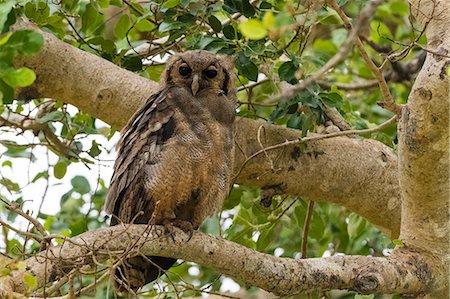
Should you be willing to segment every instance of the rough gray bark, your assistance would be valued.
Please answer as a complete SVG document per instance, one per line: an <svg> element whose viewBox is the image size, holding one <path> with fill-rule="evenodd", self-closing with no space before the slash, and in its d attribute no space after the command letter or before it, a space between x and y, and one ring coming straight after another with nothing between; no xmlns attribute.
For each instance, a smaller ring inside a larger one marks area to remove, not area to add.
<svg viewBox="0 0 450 299"><path fill-rule="evenodd" d="M400 238L411 251L417 251L427 258L434 276L434 284L431 288L433 298L449 298L449 257L450 253L449 202L450 198L449 177L449 128L450 84L449 72L450 60L450 1L420 0L410 1L413 14L426 29L428 55L423 67L416 80L409 98L408 104L404 106L399 133L399 161L400 181L402 196L402 221Z"/></svg>

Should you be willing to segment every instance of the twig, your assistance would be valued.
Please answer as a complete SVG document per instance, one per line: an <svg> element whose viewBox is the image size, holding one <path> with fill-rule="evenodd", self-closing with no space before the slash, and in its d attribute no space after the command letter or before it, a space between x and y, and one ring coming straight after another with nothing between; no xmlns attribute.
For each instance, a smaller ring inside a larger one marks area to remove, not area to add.
<svg viewBox="0 0 450 299"><path fill-rule="evenodd" d="M281 99L286 98L291 98L311 84L316 81L332 68L343 60L345 56L347 56L351 47L353 46L355 40L358 40L358 36L360 28L365 24L367 20L372 14L376 6L372 4L378 4L382 0L374 0L369 3L361 13L360 17L356 25L351 30L347 39L336 54L329 60L317 71L307 78L294 85L290 88L286 89L279 94L273 97L270 101L277 102Z"/></svg>
<svg viewBox="0 0 450 299"><path fill-rule="evenodd" d="M358 35L354 39L362 57L373 74L378 82L379 87L382 95L382 99L379 105L399 115L402 109L400 105L396 104L389 90L389 88L383 75L380 69L375 64L366 51L362 42ZM350 35L353 33L356 26L352 26L349 18L335 0L328 0L327 2L338 14L344 23L345 27L348 29L353 28L350 33ZM383 2L380 0L373 0L369 2L369 3L361 14L366 16L363 18L368 18L367 13L375 10L376 6ZM361 25L361 22L358 23Z"/></svg>
<svg viewBox="0 0 450 299"><path fill-rule="evenodd" d="M285 142L270 146L256 152L249 156L242 164L240 168L236 174L235 173L234 179L239 176L242 170L249 161L262 153L272 150L291 145L294 145L312 141L316 141L326 139L342 136L346 136L370 133L381 130L387 127L396 121L398 116L395 115L385 122L379 125L369 129L357 130L352 130L342 131L334 133L322 135L300 138L293 140L286 140Z"/></svg>
<svg viewBox="0 0 450 299"><path fill-rule="evenodd" d="M259 81L255 82L252 82L246 85L243 85L237 88L237 92L243 91L246 90L251 89L257 86L267 82L269 81L269 78L264 78Z"/></svg>
<svg viewBox="0 0 450 299"><path fill-rule="evenodd" d="M272 159L270 159L270 158L266 152L265 149L264 145L262 144L261 137L261 131L266 128L264 128L264 125L260 125L257 132L257 139L258 143L263 151L267 159L270 161L271 169L274 170L274 164Z"/></svg>
<svg viewBox="0 0 450 299"><path fill-rule="evenodd" d="M346 84L346 83L331 82L320 80L316 81L322 88L326 88L328 89L332 87L332 86L336 86L338 89L343 90L349 91L356 90L366 89L374 87L378 85L378 82L375 80L366 81L359 83L350 83Z"/></svg>
<svg viewBox="0 0 450 299"><path fill-rule="evenodd" d="M424 45L421 45L416 42L415 41L414 45L417 46L427 52L440 57L449 58L450 60L450 55L446 54L447 53L437 52L435 51L423 46Z"/></svg>
<svg viewBox="0 0 450 299"><path fill-rule="evenodd" d="M21 216L33 224L36 229L39 233L41 233L44 238L48 237L48 233L47 232L41 223L30 215L21 210L17 203L6 203L5 207L10 211L11 211Z"/></svg>
<svg viewBox="0 0 450 299"><path fill-rule="evenodd" d="M107 271L92 283L85 287L79 290L73 292L72 294L70 293L64 296L55 297L51 297L51 299L70 299L77 298L90 292L94 289L95 289L98 284L99 283L103 281L109 274ZM44 297L45 298L34 297L29 298L31 299L40 299L49 298L45 296ZM70 297L73 295L75 297Z"/></svg>
<svg viewBox="0 0 450 299"><path fill-rule="evenodd" d="M64 285L67 283L69 277L65 276L63 277L52 285L45 289L45 291L41 294L38 296L47 297L51 295L57 291Z"/></svg>
<svg viewBox="0 0 450 299"><path fill-rule="evenodd" d="M69 291L67 297L70 299L75 299L74 282L74 273L73 273L69 274L68 282L69 284Z"/></svg>
<svg viewBox="0 0 450 299"><path fill-rule="evenodd" d="M314 207L315 202L311 200L308 201L307 211L304 223L302 235L301 252L301 258L303 259L307 257L307 250L308 236L311 224L311 223Z"/></svg>
<svg viewBox="0 0 450 299"><path fill-rule="evenodd" d="M386 72L384 75L386 82L401 82L406 80L410 80L412 75L418 72L421 68L424 62L426 55L426 50L422 51L417 55L409 62L404 65L399 65L403 72L399 72L399 70L393 67L393 69ZM355 90L359 90L371 88L378 86L378 82L376 79L355 83L348 83L331 82L320 80L317 81L320 87L329 89L333 86L335 86L339 89L349 91ZM392 65L394 66L395 62L391 61Z"/></svg>
<svg viewBox="0 0 450 299"><path fill-rule="evenodd" d="M58 137L54 134L46 123L40 124L35 119L16 113L10 112L4 117L0 117L0 126L9 126L21 129L22 130L32 130L36 136L38 132L42 131L48 144L48 146L67 157L74 157L78 158L73 151L71 147L60 141Z"/></svg>
<svg viewBox="0 0 450 299"><path fill-rule="evenodd" d="M333 107L329 107L328 105L322 105L322 110L325 114L331 121L334 125L338 127L341 131L349 130L352 128L338 111L337 109Z"/></svg>
<svg viewBox="0 0 450 299"><path fill-rule="evenodd" d="M40 236L36 234L30 233L32 232L22 231L20 230L15 228L7 223L1 220L0 221L0 225L5 228L9 229L20 235L21 235L34 239L39 242L41 242L45 239Z"/></svg>

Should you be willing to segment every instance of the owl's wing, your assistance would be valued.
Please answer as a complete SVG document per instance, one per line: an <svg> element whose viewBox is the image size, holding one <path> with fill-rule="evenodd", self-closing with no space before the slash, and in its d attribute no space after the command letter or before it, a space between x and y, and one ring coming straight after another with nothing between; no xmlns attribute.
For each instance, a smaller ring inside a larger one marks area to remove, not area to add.
<svg viewBox="0 0 450 299"><path fill-rule="evenodd" d="M132 217L139 209L140 201L145 201L145 199L140 197L145 196L144 177L144 166L147 164L157 165L163 143L172 136L175 128L174 111L173 107L169 103L170 93L168 89L164 89L151 96L148 102L138 111L133 116L122 132L118 145L118 154L114 166L114 171L104 208L107 214L113 214L117 217L121 208L130 211L122 214L127 215L125 218ZM133 219L121 219L122 221L128 222ZM118 222L112 218L112 225Z"/></svg>

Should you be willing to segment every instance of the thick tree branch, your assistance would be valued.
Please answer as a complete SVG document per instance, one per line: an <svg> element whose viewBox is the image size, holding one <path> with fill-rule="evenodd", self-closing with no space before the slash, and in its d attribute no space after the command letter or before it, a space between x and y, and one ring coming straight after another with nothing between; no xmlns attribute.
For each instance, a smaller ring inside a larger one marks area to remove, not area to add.
<svg viewBox="0 0 450 299"><path fill-rule="evenodd" d="M281 186L284 193L304 196L316 201L320 200L329 201L344 206L361 215L384 230L388 235L394 238L398 237L400 226L400 207L396 157L391 149L377 141L341 137L308 143L306 152L301 152L295 145L272 151L266 156L260 156L251 160L236 179L235 183L267 188L276 185ZM44 49L36 56L23 58L17 61L17 65L24 65L34 70L37 76L35 84L31 87L20 91L19 95L22 99L45 97L61 99L106 122L117 128L121 128L138 108L157 87L156 83L134 74L98 57L77 49L59 40L51 34L42 32L45 38ZM239 169L245 158L261 149L257 137L258 128L264 124L263 145L268 146L301 137L301 132L249 119L240 118L237 122L235 168ZM21 20L15 29L35 27Z"/></svg>
<svg viewBox="0 0 450 299"><path fill-rule="evenodd" d="M408 104L403 111L399 133L400 181L402 192L402 221L401 238L405 244L421 252L428 257L435 276L434 298L448 298L450 293L449 288L449 237L450 233L449 220L450 183L449 170L449 126L450 84L449 71L450 61L448 57L450 46L450 2L443 0L409 0L413 13L426 29L427 41L427 48L433 51L428 54L423 67L416 80L412 90Z"/></svg>
<svg viewBox="0 0 450 299"><path fill-rule="evenodd" d="M423 292L429 283L430 275L425 265L421 263L417 254L399 250L389 258L354 256L336 256L328 258L295 260L286 258L280 258L257 252L238 244L219 238L195 232L188 242L189 236L180 230L175 231L172 237L158 237L164 229L159 227L149 229L148 225L124 225L101 229L85 233L59 246L50 248L27 260L27 272L38 278L38 287L61 278L73 269L88 265L94 266L94 260L98 263L108 259L127 258L138 254L155 255L178 258L213 267L219 271L236 279L279 295L290 295L314 289L318 290L345 289L355 290L360 293L400 293L417 294ZM24 271L15 271L11 277L0 281L3 292L24 292L25 284L23 280Z"/></svg>

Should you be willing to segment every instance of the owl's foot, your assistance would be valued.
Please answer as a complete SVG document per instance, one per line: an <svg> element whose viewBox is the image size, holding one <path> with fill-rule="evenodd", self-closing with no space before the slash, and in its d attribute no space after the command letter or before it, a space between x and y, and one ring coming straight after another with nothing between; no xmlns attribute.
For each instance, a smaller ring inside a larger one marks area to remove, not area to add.
<svg viewBox="0 0 450 299"><path fill-rule="evenodd" d="M191 222L187 220L178 219L168 220L170 219L166 219L162 221L161 220L161 224L164 228L164 233L163 235L167 236L171 236L172 239L175 243L174 232L174 228L176 227L182 230L189 235L188 242L192 237L194 229L192 224ZM158 234L159 238L160 237L162 236Z"/></svg>
<svg viewBox="0 0 450 299"><path fill-rule="evenodd" d="M171 223L175 226L179 228L189 235L188 241L187 242L192 238L194 229L192 224L190 221L186 220L178 219L176 219Z"/></svg>
<svg viewBox="0 0 450 299"><path fill-rule="evenodd" d="M163 220L161 224L163 225L164 229L164 235L166 236L170 236L175 243L174 232L174 227L172 220L166 219L164 220Z"/></svg>

